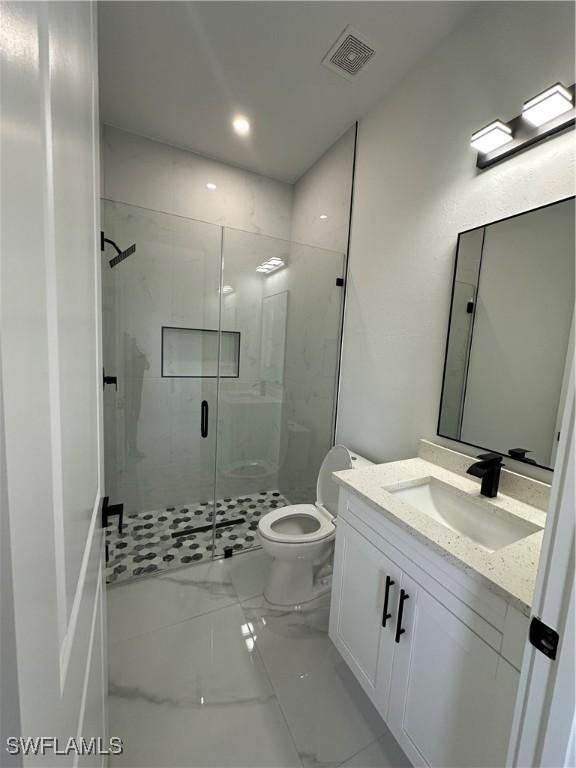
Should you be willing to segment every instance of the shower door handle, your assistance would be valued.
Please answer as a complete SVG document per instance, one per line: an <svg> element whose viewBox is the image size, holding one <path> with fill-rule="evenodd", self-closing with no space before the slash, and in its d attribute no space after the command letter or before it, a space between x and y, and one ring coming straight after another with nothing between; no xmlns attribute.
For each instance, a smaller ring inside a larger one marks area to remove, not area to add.
<svg viewBox="0 0 576 768"><path fill-rule="evenodd" d="M203 400L201 406L201 437L205 439L208 435L208 421L209 411L208 402L205 400Z"/></svg>

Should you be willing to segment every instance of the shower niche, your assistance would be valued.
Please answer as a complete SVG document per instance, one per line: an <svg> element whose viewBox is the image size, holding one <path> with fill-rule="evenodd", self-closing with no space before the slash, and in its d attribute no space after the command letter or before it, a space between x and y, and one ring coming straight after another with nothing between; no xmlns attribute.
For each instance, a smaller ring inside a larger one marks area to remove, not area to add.
<svg viewBox="0 0 576 768"><path fill-rule="evenodd" d="M161 359L162 363L162 378L183 377L200 378L209 377L238 378L240 374L240 332L176 327L162 327Z"/></svg>
<svg viewBox="0 0 576 768"><path fill-rule="evenodd" d="M124 503L124 529L120 535L113 525L107 529L109 583L237 553L257 546L258 519L269 510L289 503L314 502L316 476L323 458L332 444L342 296L336 279L343 277L343 254L107 200L102 201L103 230L115 241L137 243L136 254L111 268L102 269L103 365L117 376L118 389L107 387L104 393L105 489L111 503ZM276 257L286 266L267 274L258 267Z"/></svg>

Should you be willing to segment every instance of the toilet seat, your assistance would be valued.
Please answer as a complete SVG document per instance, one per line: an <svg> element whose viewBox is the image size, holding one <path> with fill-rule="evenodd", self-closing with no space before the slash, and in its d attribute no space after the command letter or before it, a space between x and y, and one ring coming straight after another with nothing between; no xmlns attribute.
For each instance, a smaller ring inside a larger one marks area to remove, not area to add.
<svg viewBox="0 0 576 768"><path fill-rule="evenodd" d="M280 508L269 512L260 519L258 529L261 536L270 541L279 543L294 544L317 542L335 535L335 525L328 517L320 512L317 507L311 504L297 504ZM308 532L301 532L297 529L305 528L310 526L313 528Z"/></svg>

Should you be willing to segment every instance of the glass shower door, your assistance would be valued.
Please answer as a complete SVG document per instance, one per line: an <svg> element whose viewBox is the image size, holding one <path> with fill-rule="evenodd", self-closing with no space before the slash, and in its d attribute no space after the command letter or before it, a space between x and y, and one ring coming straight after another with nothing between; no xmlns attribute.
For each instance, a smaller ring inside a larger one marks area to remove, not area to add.
<svg viewBox="0 0 576 768"><path fill-rule="evenodd" d="M343 289L336 282L344 273L344 254L264 236L225 228L223 240L223 268L221 314L221 332L236 332L240 343L240 366L237 378L220 378L218 400L218 442L217 446L215 554L221 556L258 546L257 529L259 518L271 509L291 503L315 502L317 472L333 440L335 402ZM221 348L221 369L225 363L225 349Z"/></svg>
<svg viewBox="0 0 576 768"><path fill-rule="evenodd" d="M111 268L108 261L116 254L110 245L103 255L102 273L103 325L103 359L106 376L116 377L116 387L107 385L104 393L105 477L110 503L124 503L124 529L119 535L115 523L107 530L108 554L108 581L115 581L212 558L216 446L216 414L220 340L219 327L222 229L218 226L115 202L102 201L102 230L122 250L135 243L135 252ZM227 337L228 360L233 367L236 337Z"/></svg>

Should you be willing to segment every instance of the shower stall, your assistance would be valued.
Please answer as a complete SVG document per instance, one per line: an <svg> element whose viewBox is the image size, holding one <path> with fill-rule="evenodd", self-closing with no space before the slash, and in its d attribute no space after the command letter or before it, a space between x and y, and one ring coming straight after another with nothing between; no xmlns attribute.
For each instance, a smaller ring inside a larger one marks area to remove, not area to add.
<svg viewBox="0 0 576 768"><path fill-rule="evenodd" d="M343 254L106 200L102 201L102 227L106 237L121 245L136 243L136 251L111 267L106 253L102 260L103 360L106 381L104 396L105 484L110 503L125 505L121 534L113 522L107 530L107 581L113 582L233 554L257 546L258 518L269 510L289 503L314 502L317 471L333 440L345 260Z"/></svg>

